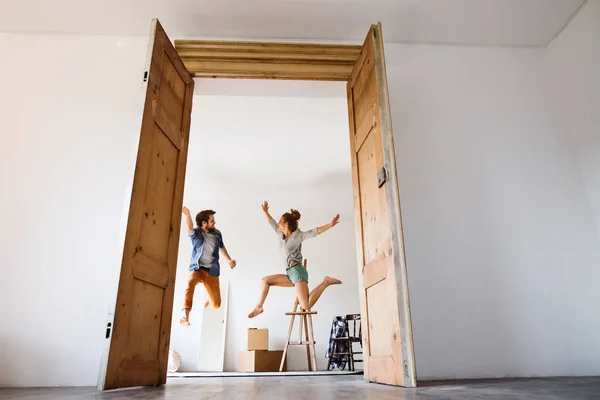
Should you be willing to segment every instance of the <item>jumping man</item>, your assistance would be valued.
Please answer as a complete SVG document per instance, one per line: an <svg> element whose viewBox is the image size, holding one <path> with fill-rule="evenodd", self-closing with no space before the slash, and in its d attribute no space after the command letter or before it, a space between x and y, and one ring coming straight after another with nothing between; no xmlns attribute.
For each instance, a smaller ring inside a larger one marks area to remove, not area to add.
<svg viewBox="0 0 600 400"><path fill-rule="evenodd" d="M192 308L194 292L197 284L202 283L207 291L209 300L204 304L207 308L209 304L217 310L221 304L220 284L219 279L220 272L219 253L221 253L229 263L231 269L235 268L237 262L231 258L224 244L221 232L215 228L215 210L206 210L199 212L196 216L196 222L197 228L194 227L189 208L183 207L182 213L186 218L187 230L193 246L183 307L183 314L180 320L181 326L190 326L189 315Z"/></svg>

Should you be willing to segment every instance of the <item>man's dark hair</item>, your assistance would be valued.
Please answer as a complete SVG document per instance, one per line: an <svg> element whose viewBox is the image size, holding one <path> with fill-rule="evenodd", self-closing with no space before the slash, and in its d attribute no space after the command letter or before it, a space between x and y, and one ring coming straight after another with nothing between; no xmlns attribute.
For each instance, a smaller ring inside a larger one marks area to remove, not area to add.
<svg viewBox="0 0 600 400"><path fill-rule="evenodd" d="M216 212L212 210L203 210L196 215L196 223L198 227L201 227L203 222L207 222L208 223L210 216L211 216L217 213Z"/></svg>

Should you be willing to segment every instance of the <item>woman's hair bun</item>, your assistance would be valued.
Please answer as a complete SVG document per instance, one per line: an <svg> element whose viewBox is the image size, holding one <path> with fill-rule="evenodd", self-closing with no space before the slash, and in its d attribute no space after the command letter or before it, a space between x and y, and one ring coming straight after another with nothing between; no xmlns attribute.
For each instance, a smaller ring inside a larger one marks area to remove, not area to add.
<svg viewBox="0 0 600 400"><path fill-rule="evenodd" d="M299 220L301 217L301 215L299 211L295 209L291 209L290 212L291 215L294 219Z"/></svg>

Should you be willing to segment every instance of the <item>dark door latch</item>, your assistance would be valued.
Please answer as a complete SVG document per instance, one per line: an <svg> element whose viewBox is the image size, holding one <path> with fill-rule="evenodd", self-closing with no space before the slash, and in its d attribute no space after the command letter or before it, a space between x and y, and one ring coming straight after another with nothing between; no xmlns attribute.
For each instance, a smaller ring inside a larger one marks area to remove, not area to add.
<svg viewBox="0 0 600 400"><path fill-rule="evenodd" d="M385 167L385 166L381 168L377 175L378 188L380 188L384 185L387 180L387 171Z"/></svg>

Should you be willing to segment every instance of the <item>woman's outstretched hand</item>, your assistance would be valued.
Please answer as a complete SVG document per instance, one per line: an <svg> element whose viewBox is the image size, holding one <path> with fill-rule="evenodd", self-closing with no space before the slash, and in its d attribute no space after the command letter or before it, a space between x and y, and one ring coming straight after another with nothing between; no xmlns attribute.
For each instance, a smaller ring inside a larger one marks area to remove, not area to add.
<svg viewBox="0 0 600 400"><path fill-rule="evenodd" d="M339 223L340 216L338 213L332 220L330 224L331 226L332 227L333 227Z"/></svg>
<svg viewBox="0 0 600 400"><path fill-rule="evenodd" d="M322 233L333 227L339 223L339 220L340 216L338 213L331 221L331 222L326 225L321 226L317 228L316 228L318 233Z"/></svg>
<svg viewBox="0 0 600 400"><path fill-rule="evenodd" d="M269 209L269 206L268 201L264 201L262 205L262 208L263 212L267 213Z"/></svg>

